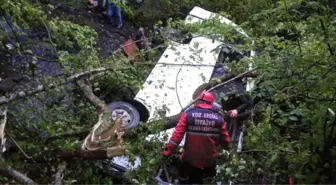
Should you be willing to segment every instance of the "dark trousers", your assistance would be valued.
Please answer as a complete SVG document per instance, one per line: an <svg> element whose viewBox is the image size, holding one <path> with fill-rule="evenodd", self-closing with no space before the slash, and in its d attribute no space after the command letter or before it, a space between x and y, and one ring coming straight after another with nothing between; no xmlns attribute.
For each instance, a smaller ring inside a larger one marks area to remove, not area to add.
<svg viewBox="0 0 336 185"><path fill-rule="evenodd" d="M115 13L117 17L117 21L118 25L122 25L122 19L121 12L121 8L113 4L108 4L107 11L107 15L111 23L112 23L112 18L114 14Z"/></svg>
<svg viewBox="0 0 336 185"><path fill-rule="evenodd" d="M215 177L216 173L216 163L208 167L202 168L197 168L186 162L182 161L179 167L179 178L180 184L203 184L203 179L208 178L212 179L213 178Z"/></svg>

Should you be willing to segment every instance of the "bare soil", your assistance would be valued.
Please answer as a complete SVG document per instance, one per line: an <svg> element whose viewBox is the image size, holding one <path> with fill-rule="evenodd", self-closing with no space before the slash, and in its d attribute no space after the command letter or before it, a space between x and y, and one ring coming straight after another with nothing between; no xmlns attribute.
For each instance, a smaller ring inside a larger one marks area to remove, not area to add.
<svg viewBox="0 0 336 185"><path fill-rule="evenodd" d="M100 11L99 12L90 10L86 7L74 8L68 6L57 4L55 7L54 14L58 16L62 19L68 20L81 25L86 25L90 27L95 30L99 34L97 43L100 50L99 53L102 58L106 58L110 56L115 51L130 37L134 37L136 32L137 28L133 23L128 21L127 19L123 19L123 27L119 29L116 26L116 19L114 16L114 22L112 25L108 20L106 14Z"/></svg>

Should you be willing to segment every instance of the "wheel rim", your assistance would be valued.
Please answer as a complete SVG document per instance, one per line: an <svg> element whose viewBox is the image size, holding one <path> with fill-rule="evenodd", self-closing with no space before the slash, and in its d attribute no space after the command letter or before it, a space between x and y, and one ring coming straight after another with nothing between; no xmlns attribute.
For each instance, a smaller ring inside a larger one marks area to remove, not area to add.
<svg viewBox="0 0 336 185"><path fill-rule="evenodd" d="M133 115L126 110L124 109L118 108L120 109L114 109L112 112L112 120L114 121L119 117L121 117L122 125L124 127L128 125L132 122L133 118Z"/></svg>

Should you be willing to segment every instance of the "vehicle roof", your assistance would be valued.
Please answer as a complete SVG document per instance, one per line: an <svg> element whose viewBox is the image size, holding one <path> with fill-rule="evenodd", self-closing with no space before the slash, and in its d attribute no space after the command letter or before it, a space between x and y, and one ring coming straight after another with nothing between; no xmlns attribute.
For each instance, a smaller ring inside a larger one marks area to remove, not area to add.
<svg viewBox="0 0 336 185"><path fill-rule="evenodd" d="M221 23L225 24L232 25L236 30L247 38L250 38L243 29L230 20L224 17L219 15L218 13L214 13L206 10L197 6L195 6L189 13L189 15L185 18L186 23L195 23L200 22L214 18L218 18ZM248 81L246 89L246 91L250 91L253 87L254 85L254 81L251 79L247 79ZM250 57L254 57L256 55L255 51L252 50L250 54ZM252 70L252 66L251 62L248 66L248 70ZM253 46L254 42L252 39L252 44Z"/></svg>
<svg viewBox="0 0 336 185"><path fill-rule="evenodd" d="M246 37L249 38L249 36L244 32L242 28L241 28L230 20L222 16L217 13L214 13L206 10L197 6L195 6L189 13L185 20L186 23L194 23L201 22L205 20L213 19L214 18L218 18L221 23L233 26L238 32L242 34Z"/></svg>
<svg viewBox="0 0 336 185"><path fill-rule="evenodd" d="M174 43L167 47L167 48L153 69L143 85L143 89L140 90L136 96L135 99L143 103L148 109L150 113L150 119L156 118L156 111L165 107L169 108L166 112L165 116L171 116L180 112L181 109L192 101L192 93L198 86L210 80L214 65L216 64L219 50L216 50L217 46L221 45L221 42L215 41L209 38L203 37L192 38L189 44L184 44Z"/></svg>

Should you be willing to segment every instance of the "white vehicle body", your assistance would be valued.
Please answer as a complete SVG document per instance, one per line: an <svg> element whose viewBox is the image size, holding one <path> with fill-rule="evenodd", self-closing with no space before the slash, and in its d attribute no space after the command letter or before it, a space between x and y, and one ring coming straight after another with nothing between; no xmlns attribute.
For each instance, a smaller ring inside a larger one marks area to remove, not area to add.
<svg viewBox="0 0 336 185"><path fill-rule="evenodd" d="M134 99L144 105L149 110L149 120L154 120L159 118L157 111L161 109L166 109L164 116L171 116L177 114L186 106L193 101L192 94L196 88L202 84L210 81L214 66L218 59L219 51L218 47L223 44L222 42L205 36L196 36L188 44L184 44L173 42L169 45L151 72L143 86ZM235 27L236 30L248 38L247 34L242 29L226 18L205 10L199 7L194 7L193 9L186 18L186 23L202 22L204 20L210 19L217 16L223 24L229 24ZM126 156L113 157L112 162L128 169L137 168L140 164L140 158L137 159L134 166L130 164ZM157 134L149 135L146 140L158 139L164 143L168 141L174 130L174 127ZM248 82L245 90L248 91L252 88L254 82ZM184 146L184 138L180 145L180 146ZM255 55L252 50L250 57ZM250 64L249 69L253 68Z"/></svg>

